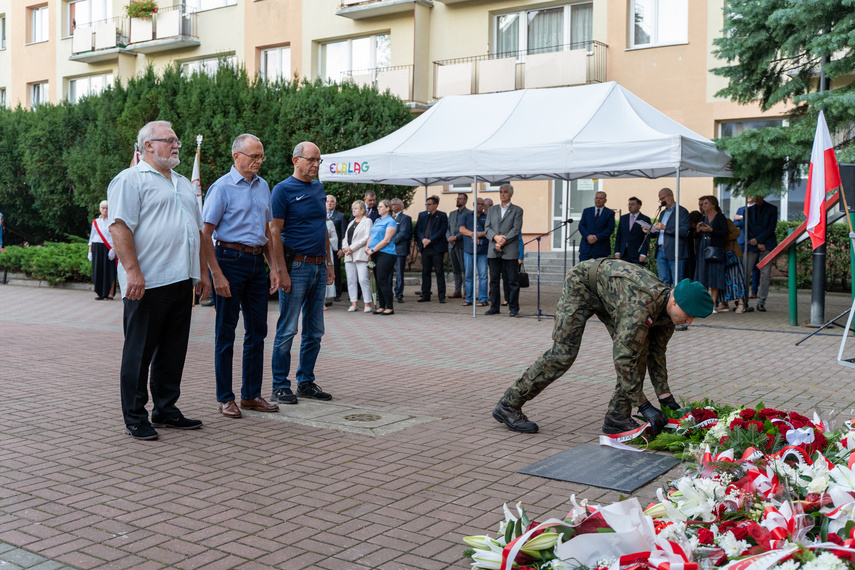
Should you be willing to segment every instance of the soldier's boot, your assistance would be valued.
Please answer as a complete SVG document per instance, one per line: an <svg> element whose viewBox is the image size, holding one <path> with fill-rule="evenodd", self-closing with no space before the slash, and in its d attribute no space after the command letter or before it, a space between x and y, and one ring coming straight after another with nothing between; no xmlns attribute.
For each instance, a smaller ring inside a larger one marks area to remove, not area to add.
<svg viewBox="0 0 855 570"><path fill-rule="evenodd" d="M669 421L662 411L654 407L650 402L646 402L637 409L645 419L645 420L649 422L651 430L654 435L658 435L667 423Z"/></svg>
<svg viewBox="0 0 855 570"><path fill-rule="evenodd" d="M660 408L668 408L673 411L677 411L680 409L680 405L673 396L674 395L670 395L664 398L659 398Z"/></svg>
<svg viewBox="0 0 855 570"><path fill-rule="evenodd" d="M606 415L603 423L602 430L605 434L611 435L626 432L640 427L640 424L630 417L610 410Z"/></svg>
<svg viewBox="0 0 855 570"><path fill-rule="evenodd" d="M529 421L525 414L521 410L521 408L513 406L504 396L498 403L492 413L493 418L500 423L503 423L511 430L523 433L535 433L539 430L536 423Z"/></svg>

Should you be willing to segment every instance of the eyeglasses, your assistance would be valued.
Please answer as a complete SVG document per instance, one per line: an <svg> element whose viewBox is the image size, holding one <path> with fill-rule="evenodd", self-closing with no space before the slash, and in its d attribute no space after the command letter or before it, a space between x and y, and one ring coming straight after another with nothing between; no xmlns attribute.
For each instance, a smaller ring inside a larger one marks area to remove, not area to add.
<svg viewBox="0 0 855 570"><path fill-rule="evenodd" d="M266 161L267 157L263 154L252 154L252 155L244 153L240 151L236 151L236 152L245 156L249 158L254 162L258 161L262 162Z"/></svg>
<svg viewBox="0 0 855 570"><path fill-rule="evenodd" d="M309 161L310 163L317 164L319 165L323 163L323 159L321 158L312 158L300 156L295 157L300 158Z"/></svg>
<svg viewBox="0 0 855 570"><path fill-rule="evenodd" d="M182 148L182 143L180 140L172 138L157 138L155 139L149 139L149 142L165 142L171 146L177 146L177 148Z"/></svg>

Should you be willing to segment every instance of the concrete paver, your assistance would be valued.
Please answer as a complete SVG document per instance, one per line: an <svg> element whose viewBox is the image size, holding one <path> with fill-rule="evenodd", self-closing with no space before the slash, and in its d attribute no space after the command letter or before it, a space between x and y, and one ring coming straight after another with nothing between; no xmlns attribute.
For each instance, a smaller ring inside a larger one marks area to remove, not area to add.
<svg viewBox="0 0 855 570"><path fill-rule="evenodd" d="M501 316L474 318L460 300L417 304L409 288L393 319L346 311L347 303L338 303L325 313L326 331L316 371L319 385L334 395L332 403L297 404L301 411L325 406L334 417L342 410L436 419L389 433L352 433L299 422L298 409L288 421L275 421L255 413L234 421L217 414L213 378L214 309L195 307L180 406L185 415L205 421L204 429L195 431L162 430L158 442L138 442L124 435L119 403L118 374L122 342L122 302L96 302L88 291L0 286L0 390L5 404L0 419L0 562L28 567L8 558L10 552L48 567L105 568L425 568L467 568L460 537L496 530L502 503L522 502L537 519L566 512L571 493L602 503L618 499L617 492L526 476L515 471L582 443L596 443L614 381L610 339L601 323L590 321L579 357L570 372L524 408L542 430L533 436L510 432L489 416L502 391L551 343L552 320ZM847 410L855 406L850 370L835 364L841 329L822 333L796 348L792 344L811 330L787 325L785 293L776 290L768 300L768 313L717 314L673 337L668 354L672 388L680 399L710 398L733 404L766 404L807 412L815 406ZM827 314L832 317L849 307L849 296L829 296ZM542 309L551 313L560 290L544 287ZM536 290L524 290L521 313L534 313ZM653 499L658 481L636 492L643 501ZM277 312L276 303L270 303L270 348ZM269 396L271 376L267 357L263 394ZM800 293L801 315L806 319L809 293Z"/></svg>

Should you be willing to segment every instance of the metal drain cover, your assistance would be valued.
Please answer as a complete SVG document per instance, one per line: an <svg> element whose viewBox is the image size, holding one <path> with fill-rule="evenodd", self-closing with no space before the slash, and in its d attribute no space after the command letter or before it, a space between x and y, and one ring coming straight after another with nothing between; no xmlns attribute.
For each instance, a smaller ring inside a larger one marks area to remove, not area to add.
<svg viewBox="0 0 855 570"><path fill-rule="evenodd" d="M373 422L381 420L383 416L373 414L364 413L360 414L353 414L344 416L344 419L348 421L361 422Z"/></svg>

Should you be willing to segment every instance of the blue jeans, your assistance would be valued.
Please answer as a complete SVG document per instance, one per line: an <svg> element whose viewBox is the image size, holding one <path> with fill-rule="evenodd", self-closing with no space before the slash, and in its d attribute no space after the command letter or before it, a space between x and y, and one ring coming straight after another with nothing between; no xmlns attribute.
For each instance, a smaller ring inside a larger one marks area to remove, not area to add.
<svg viewBox="0 0 855 570"><path fill-rule="evenodd" d="M487 290L488 281L487 264L487 254L477 255L478 291L478 302L485 303L488 301ZM466 293L465 302L473 303L473 254L468 251L464 251L465 279L465 287Z"/></svg>
<svg viewBox="0 0 855 570"><path fill-rule="evenodd" d="M233 358L235 334L240 312L242 311L245 331L243 348L241 399L253 399L260 396L263 373L263 362L264 340L267 334L268 291L264 256L216 246L216 257L224 276L229 282L231 297L215 296L214 301L216 312L215 345L215 369L217 398L218 402L227 402L236 399L232 389L233 371Z"/></svg>
<svg viewBox="0 0 855 570"><path fill-rule="evenodd" d="M314 370L324 332L323 312L326 284L326 265L294 261L290 273L291 291L287 293L280 289L279 294L280 315L277 322L272 358L273 390L290 387L291 383L288 377L291 365L291 353L292 341L298 330L298 320L302 311L302 339L296 378L299 385L315 381Z"/></svg>
<svg viewBox="0 0 855 570"><path fill-rule="evenodd" d="M680 282L683 278L685 260L680 259L675 272L675 265L674 260L667 260L665 257L664 248L657 247L657 270L659 279L667 285L674 286Z"/></svg>

